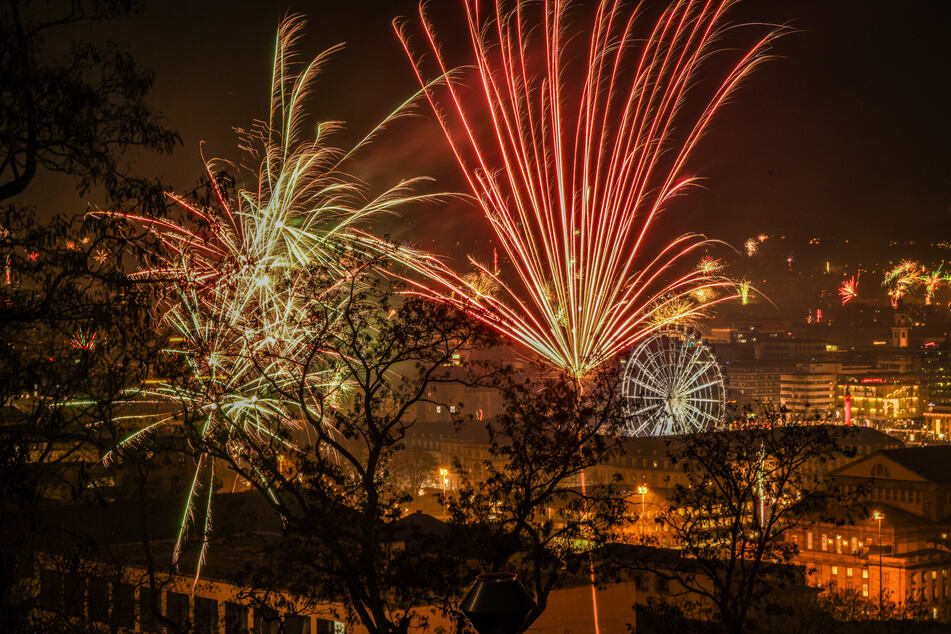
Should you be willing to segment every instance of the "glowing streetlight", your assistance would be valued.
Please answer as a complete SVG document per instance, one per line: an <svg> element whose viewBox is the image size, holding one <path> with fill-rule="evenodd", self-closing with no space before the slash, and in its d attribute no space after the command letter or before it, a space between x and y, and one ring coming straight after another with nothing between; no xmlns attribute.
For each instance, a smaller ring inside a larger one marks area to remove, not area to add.
<svg viewBox="0 0 951 634"><path fill-rule="evenodd" d="M883 546L882 541L882 521L886 515L882 512L874 510L873 517L878 523L878 538L879 560L879 577L880 595L879 608L881 613L883 606L883 590L882 557Z"/></svg>
<svg viewBox="0 0 951 634"><path fill-rule="evenodd" d="M646 496L649 490L646 485L641 485L637 487L637 492L641 495L642 499L641 526L642 535L644 534L645 530L643 522L646 516L645 513L645 508Z"/></svg>
<svg viewBox="0 0 951 634"><path fill-rule="evenodd" d="M439 474L442 479L443 496L444 514L446 511L446 498L448 479L448 474L449 472L447 468L439 468Z"/></svg>

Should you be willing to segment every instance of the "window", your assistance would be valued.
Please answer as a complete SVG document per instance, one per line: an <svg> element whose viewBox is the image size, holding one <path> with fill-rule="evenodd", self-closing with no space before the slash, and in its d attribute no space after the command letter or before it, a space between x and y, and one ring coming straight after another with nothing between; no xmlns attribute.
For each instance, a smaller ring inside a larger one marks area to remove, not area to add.
<svg viewBox="0 0 951 634"><path fill-rule="evenodd" d="M241 605L228 602L225 605L225 634L248 634L248 607Z"/></svg>
<svg viewBox="0 0 951 634"><path fill-rule="evenodd" d="M869 587L867 583L862 584L862 596L864 597L868 597L869 595Z"/></svg>
<svg viewBox="0 0 951 634"><path fill-rule="evenodd" d="M813 548L813 542L812 533L813 532L810 531L806 532L806 549L808 550L812 550Z"/></svg>
<svg viewBox="0 0 951 634"><path fill-rule="evenodd" d="M172 592L168 592L166 596L166 616L176 624L187 629L189 605L187 595Z"/></svg>
<svg viewBox="0 0 951 634"><path fill-rule="evenodd" d="M853 574L853 570L851 567L847 567L846 570L846 576L850 578L851 578Z"/></svg>
<svg viewBox="0 0 951 634"><path fill-rule="evenodd" d="M217 634L218 630L218 605L216 600L201 597L196 597L194 607L194 631L198 634Z"/></svg>
<svg viewBox="0 0 951 634"><path fill-rule="evenodd" d="M81 577L76 573L65 575L63 589L63 594L65 613L69 616L81 618L83 616L84 598L84 591Z"/></svg>
<svg viewBox="0 0 951 634"><path fill-rule="evenodd" d="M156 594L156 603L160 603L153 608L152 601L152 595L148 587L140 587L139 592L139 623L141 632L160 632L156 616L156 610L161 610L160 601L160 595Z"/></svg>
<svg viewBox="0 0 951 634"><path fill-rule="evenodd" d="M135 623L135 588L131 584L121 583L113 584L112 603L112 623L115 628L133 628Z"/></svg>
<svg viewBox="0 0 951 634"><path fill-rule="evenodd" d="M108 581L104 578L98 577L94 577L89 580L89 594L88 598L89 612L89 617L92 622L99 623L107 623L108 619L109 601L108 602L109 588Z"/></svg>
<svg viewBox="0 0 951 634"><path fill-rule="evenodd" d="M59 574L52 570L45 569L41 571L40 580L40 604L43 610L54 611L58 610L61 603L61 595L62 591Z"/></svg>
<svg viewBox="0 0 951 634"><path fill-rule="evenodd" d="M864 579L868 579L869 577L869 571L867 568L862 570L862 578Z"/></svg>
<svg viewBox="0 0 951 634"><path fill-rule="evenodd" d="M820 539L820 547L821 551L826 552L828 548L828 539L826 534L821 534Z"/></svg>
<svg viewBox="0 0 951 634"><path fill-rule="evenodd" d="M835 576L838 574L838 567L836 566L832 566L831 569L831 573L834 577Z"/></svg>

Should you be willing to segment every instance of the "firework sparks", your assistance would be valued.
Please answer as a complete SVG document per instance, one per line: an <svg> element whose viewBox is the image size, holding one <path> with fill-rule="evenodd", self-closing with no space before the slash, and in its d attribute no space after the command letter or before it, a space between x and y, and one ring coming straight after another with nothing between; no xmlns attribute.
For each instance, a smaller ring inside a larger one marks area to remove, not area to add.
<svg viewBox="0 0 951 634"><path fill-rule="evenodd" d="M933 302L934 295L940 285L945 279L945 278L939 266L939 269L930 273L926 273L921 276L920 280L925 289L925 298L926 304L931 305Z"/></svg>
<svg viewBox="0 0 951 634"><path fill-rule="evenodd" d="M70 346L75 349L88 351L94 349L98 344L98 332L90 329L80 329L70 340Z"/></svg>
<svg viewBox="0 0 951 634"><path fill-rule="evenodd" d="M841 298L841 302L843 306L857 297L858 280L858 276L853 276L848 279L844 280L839 289L839 294Z"/></svg>
<svg viewBox="0 0 951 634"><path fill-rule="evenodd" d="M712 274L718 272L722 269L722 263L720 259L709 256L703 256L698 265L698 269L705 274Z"/></svg>
<svg viewBox="0 0 951 634"><path fill-rule="evenodd" d="M751 287L751 283L747 280L741 280L738 285L738 295L740 299L742 305L747 305L749 302L749 295Z"/></svg>
<svg viewBox="0 0 951 634"><path fill-rule="evenodd" d="M321 293L313 291L313 265L334 273L339 285L352 273L344 263L370 243L366 234L353 231L366 219L422 197L408 195L412 181L404 182L365 203L361 184L341 170L341 163L372 136L373 132L348 153L326 146L326 137L336 126L318 124L315 140L302 140L304 102L319 66L334 49L307 64L297 65L290 51L304 23L291 17L279 28L273 70L271 119L248 132L241 144L257 169L252 172L253 186L227 196L211 162L205 164L217 206L208 209L173 194L168 196L180 209L184 220L102 212L97 214L118 216L148 228L159 244L155 265L134 274L166 284L169 292L162 320L174 332L172 351L185 361L191 378L182 384L160 383L149 388L142 397L159 403L182 404L197 423L202 438L211 443L225 437L223 448L240 457L242 437L280 444L290 454L298 450L289 433L298 427L300 408L310 405L283 398L286 387L295 386L295 394L335 394L347 388L336 374L307 355L312 326L307 316L317 307L332 320L335 308L321 304ZM192 477L173 557L177 564L186 538L197 532L201 539L196 581L206 553L211 516L215 461L211 454L201 454ZM173 421L172 413L136 418L136 426L118 446L135 445Z"/></svg>
<svg viewBox="0 0 951 634"><path fill-rule="evenodd" d="M686 121L681 107L727 25L723 14L731 2L704 3L688 0L672 4L642 39L639 20L618 1L603 0L595 6L589 38L569 38L574 15L561 0L550 0L534 5L518 2L509 11L501 0L487 16L476 0L463 0L477 78L475 95L467 94L467 84L449 71L431 23L421 5L419 19L444 84L424 90L472 192L506 255L497 273L469 259L480 274L494 279L498 290L488 295L473 287L469 279L433 257L399 251L393 256L413 269L410 280L418 294L459 307L578 377L657 329L654 312L673 298L686 298L700 288L732 287L732 282L686 263L706 241L699 235L682 236L653 251L652 227L668 201L695 181L685 173L685 164L712 118L740 81L763 59L762 52L779 33L772 31L743 53L704 102L697 119ZM425 72L401 28L397 29L421 85L426 86ZM579 52L566 50L568 41L588 46Z"/></svg>
<svg viewBox="0 0 951 634"><path fill-rule="evenodd" d="M918 263L910 260L905 260L886 272L882 284L886 289L891 302L892 308L897 309L901 299L912 286L918 282L920 278L918 274L920 268Z"/></svg>
<svg viewBox="0 0 951 634"><path fill-rule="evenodd" d="M748 238L744 244L745 251L748 256L753 256L757 251L759 247L759 241L754 238Z"/></svg>

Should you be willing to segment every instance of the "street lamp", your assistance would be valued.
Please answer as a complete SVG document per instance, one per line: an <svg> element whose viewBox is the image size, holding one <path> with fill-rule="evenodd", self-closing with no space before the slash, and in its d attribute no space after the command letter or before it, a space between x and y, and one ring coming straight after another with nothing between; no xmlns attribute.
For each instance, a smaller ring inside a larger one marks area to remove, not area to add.
<svg viewBox="0 0 951 634"><path fill-rule="evenodd" d="M461 603L459 609L468 619L479 634L515 634L521 630L527 616L536 605L525 588L518 580L516 573L484 573L477 576L476 581Z"/></svg>
<svg viewBox="0 0 951 634"><path fill-rule="evenodd" d="M440 468L439 471L442 481L443 497L444 515L446 511L446 498L448 479L448 474L449 472L447 468Z"/></svg>
<svg viewBox="0 0 951 634"><path fill-rule="evenodd" d="M883 549L882 538L882 521L885 516L883 512L878 511L874 511L873 516L878 523L878 538L879 560L879 569L880 603L879 601L880 616L883 608L883 589L882 556Z"/></svg>
<svg viewBox="0 0 951 634"><path fill-rule="evenodd" d="M641 526L642 536L645 532L644 522L646 510L645 509L646 496L649 490L646 485L641 485L637 487L637 492L641 495L642 499Z"/></svg>

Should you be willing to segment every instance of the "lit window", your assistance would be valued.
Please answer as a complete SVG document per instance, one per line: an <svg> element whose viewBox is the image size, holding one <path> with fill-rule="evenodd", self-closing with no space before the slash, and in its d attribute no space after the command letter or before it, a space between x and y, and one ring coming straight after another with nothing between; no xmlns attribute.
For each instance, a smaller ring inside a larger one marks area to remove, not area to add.
<svg viewBox="0 0 951 634"><path fill-rule="evenodd" d="M868 569L863 569L862 572L862 578L864 579L868 579L869 575L869 573Z"/></svg>
<svg viewBox="0 0 951 634"><path fill-rule="evenodd" d="M834 576L836 576L838 572L838 567L836 566L832 566L831 569L831 574Z"/></svg>
<svg viewBox="0 0 951 634"><path fill-rule="evenodd" d="M846 572L846 576L851 578L853 573L853 569L851 567L847 567Z"/></svg>

